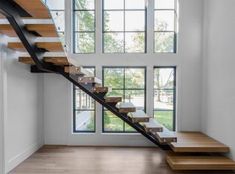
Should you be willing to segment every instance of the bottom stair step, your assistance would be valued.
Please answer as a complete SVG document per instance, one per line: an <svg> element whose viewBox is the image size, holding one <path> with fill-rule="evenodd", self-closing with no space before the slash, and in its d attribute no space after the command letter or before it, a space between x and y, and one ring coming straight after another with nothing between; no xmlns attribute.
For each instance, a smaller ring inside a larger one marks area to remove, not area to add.
<svg viewBox="0 0 235 174"><path fill-rule="evenodd" d="M173 170L235 170L235 162L232 160L226 157L217 155L214 156L210 155L186 155L173 153L169 153L166 158L167 162Z"/></svg>

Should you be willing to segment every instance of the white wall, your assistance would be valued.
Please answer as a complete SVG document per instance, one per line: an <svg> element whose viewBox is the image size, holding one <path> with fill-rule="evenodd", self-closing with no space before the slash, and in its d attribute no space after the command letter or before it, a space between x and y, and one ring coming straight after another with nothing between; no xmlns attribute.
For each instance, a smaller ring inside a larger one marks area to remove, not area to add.
<svg viewBox="0 0 235 174"><path fill-rule="evenodd" d="M4 123L5 131L5 162L6 172L11 170L28 157L44 144L43 133L43 109L42 104L43 98L42 94L43 86L43 78L39 75L34 74L30 73L30 69L29 66L18 63L17 59L18 59L17 53L4 48L1 52L3 67L2 65L3 78L4 110L3 108L5 124Z"/></svg>
<svg viewBox="0 0 235 174"><path fill-rule="evenodd" d="M5 163L4 156L4 129L5 125L4 124L4 114L3 110L4 106L4 100L3 83L3 60L2 56L3 58L2 51L2 45L0 42L0 174L3 174L5 170L4 167L5 169L4 161ZM2 34L1 36L0 34L0 40L4 39L3 38Z"/></svg>
<svg viewBox="0 0 235 174"><path fill-rule="evenodd" d="M179 14L180 18L179 27L178 50L177 54L153 54L151 48L147 54L102 54L100 43L101 43L101 24L100 3L97 3L97 54L93 55L92 54L82 55L71 54L70 57L77 60L82 65L89 65L96 66L97 76L101 78L102 66L147 66L147 77L148 81L147 88L147 113L152 116L153 113L153 84L152 80L153 70L153 66L157 66L161 65L165 66L169 65L170 66L174 65L177 66L177 79L178 83L177 92L178 97L177 106L177 122L178 130L193 131L200 130L201 126L200 118L201 118L201 81L202 72L201 74L202 56L201 52L202 44L202 22L203 16L202 0L179 0ZM118 135L102 134L101 119L101 107L97 105L97 130L96 134L91 134L87 135L81 134L72 134L71 121L72 123L72 103L71 88L70 84L57 75L49 75L45 74L44 79L44 85L45 93L44 100L45 108L44 112L45 120L45 144L54 144L95 145L149 145L149 142L145 140L142 136L136 135ZM71 28L70 27L69 12L67 12L67 33L69 33ZM148 35L150 47L152 47L152 30L150 30ZM70 43L70 38L68 34L65 42ZM70 7L69 2L71 1L65 1L68 2L67 7ZM147 23L150 26L154 23ZM148 14L151 18L153 14Z"/></svg>
<svg viewBox="0 0 235 174"><path fill-rule="evenodd" d="M205 15L204 27L205 33L204 67L204 95L202 123L202 127L204 132L226 144L231 148L233 157L235 160L235 141L234 137L235 127L234 125L235 121L234 107L235 105L235 68L234 70L235 61L234 57L235 53L234 45L235 37L234 30L235 32L235 13L234 9L235 5L235 0L228 0L224 1L220 0L209 0L205 2L205 7L204 11Z"/></svg>

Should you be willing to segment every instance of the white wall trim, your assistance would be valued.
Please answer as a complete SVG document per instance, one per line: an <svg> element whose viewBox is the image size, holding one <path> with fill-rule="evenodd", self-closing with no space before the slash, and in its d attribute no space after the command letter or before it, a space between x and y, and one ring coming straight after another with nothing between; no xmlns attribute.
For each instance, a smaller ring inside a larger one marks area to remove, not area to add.
<svg viewBox="0 0 235 174"><path fill-rule="evenodd" d="M44 145L40 143L42 142L38 142L34 144L33 144L28 147L22 152L13 157L9 160L7 161L6 166L6 173L10 172L10 171L16 167L25 160L29 157Z"/></svg>

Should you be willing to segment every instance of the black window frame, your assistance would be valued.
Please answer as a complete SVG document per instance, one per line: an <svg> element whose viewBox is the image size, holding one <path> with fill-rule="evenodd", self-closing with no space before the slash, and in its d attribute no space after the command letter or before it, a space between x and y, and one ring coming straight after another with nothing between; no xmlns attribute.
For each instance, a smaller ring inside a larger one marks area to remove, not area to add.
<svg viewBox="0 0 235 174"><path fill-rule="evenodd" d="M155 8L155 4L157 0L154 0L154 15L153 13L154 17L154 45L153 49L154 53L158 54L158 53L162 54L160 53L169 53L176 54L177 52L177 27L178 21L177 23L178 15L177 11L178 9L178 0L174 0L174 9L157 9ZM164 31L159 31L155 30L155 21L156 23L155 15L157 11L173 11L174 13L174 31L169 31L171 30L167 31L168 30ZM156 35L155 34L158 33L173 33L174 35L173 40L174 38L173 45L173 52L157 52L156 49L156 44L155 39Z"/></svg>
<svg viewBox="0 0 235 174"><path fill-rule="evenodd" d="M154 72L155 74L155 69L159 68L160 69L171 69L169 68L173 69L174 73L174 76L173 89L156 89L153 85L154 89L153 88L154 96L154 100L155 98L155 90L172 90L173 92L173 110L161 110L155 109L155 105L153 108L153 113L154 111L153 115L155 119L155 112L160 111L164 112L164 111L168 112L166 111L172 111L173 113L173 121L172 126L173 130L171 131L175 131L176 129L176 108L177 110L176 106L177 98L176 99L177 93L176 95L177 89L177 66L154 66ZM154 84L155 82L155 75L154 77Z"/></svg>
<svg viewBox="0 0 235 174"><path fill-rule="evenodd" d="M96 133L96 121L97 117L96 108L96 101L93 99L89 96L87 96L91 98L91 100L95 101L94 102L94 109L90 110L92 109L76 109L76 90L77 90L78 86L77 88L74 84L73 87L73 133ZM94 111L94 129L95 130L91 131L85 130L87 131L76 130L76 112L79 111ZM85 66L82 68L93 68L94 70L94 77L96 74L96 67L94 66ZM78 90L82 90L80 89L78 89Z"/></svg>
<svg viewBox="0 0 235 174"><path fill-rule="evenodd" d="M127 0L123 0L124 6L124 8L122 9L110 9L106 10L104 7L104 1L106 0L102 0L102 53L107 54L128 54L130 53L143 54L147 53L147 9L146 4L144 9L126 9L125 6L125 1ZM125 28L126 23L125 16L126 11L143 11L145 14L145 22L144 31L126 31ZM116 11L123 11L123 31L105 31L105 11L111 11L109 12ZM127 33L144 33L145 40L144 41L145 46L144 47L144 52L126 52L126 43L125 34ZM122 33L123 35L123 52L105 52L105 46L104 37L105 33Z"/></svg>
<svg viewBox="0 0 235 174"><path fill-rule="evenodd" d="M73 35L72 33L73 39L72 38L73 46L73 53L76 54L95 54L96 52L96 2L97 4L96 0L94 0L94 9L75 9L75 1L77 0L72 0L72 22L73 24L72 29ZM81 12L84 11L82 12L86 11L90 11L94 12L94 31L76 31L75 22L76 18L75 17L75 13L77 12ZM94 51L92 52L76 52L76 34L80 34L78 33L94 33Z"/></svg>
<svg viewBox="0 0 235 174"><path fill-rule="evenodd" d="M103 66L102 69L102 84L104 85L105 78L104 76L104 72L105 68L109 68L118 69L116 68L124 69L122 68L126 69L130 68L137 69L144 69L144 87L143 89L137 88L129 88L126 90L144 90L144 110L146 113L147 90L147 70L146 66ZM123 121L123 131L106 131L105 129L104 116L104 112L107 111L103 106L102 108L102 133L114 133L112 134L119 133L128 134L139 133L136 131L125 131L125 125L128 124ZM116 90L123 90L124 92L124 96L122 97L125 97L125 88L119 88L121 89L115 88L113 89ZM124 73L124 77L123 79L124 83L124 87L125 85L125 70ZM123 99L124 101L124 98Z"/></svg>

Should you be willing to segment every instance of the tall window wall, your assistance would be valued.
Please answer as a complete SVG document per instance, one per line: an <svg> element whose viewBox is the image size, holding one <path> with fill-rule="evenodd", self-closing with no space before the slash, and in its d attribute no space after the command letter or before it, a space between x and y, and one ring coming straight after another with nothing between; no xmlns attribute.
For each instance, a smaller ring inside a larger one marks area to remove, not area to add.
<svg viewBox="0 0 235 174"><path fill-rule="evenodd" d="M74 122L73 128L74 132L95 132L95 125L96 119L95 101L84 92L78 88L74 86L74 115L73 124ZM85 69L89 70L88 71L93 73L94 76L95 74L95 68L83 68Z"/></svg>
<svg viewBox="0 0 235 174"><path fill-rule="evenodd" d="M130 102L134 104L136 106L138 110L145 110L146 96L146 92L145 79L146 71L144 67L104 67L103 70L103 82L104 86L107 86L112 88L112 89L111 93L110 91L107 96L120 96L122 97L124 102ZM104 108L103 111L103 132L111 132L118 133L131 132L135 132L132 128L116 116L111 113Z"/></svg>
<svg viewBox="0 0 235 174"><path fill-rule="evenodd" d="M175 130L175 117L176 109L175 111L176 105L176 68L174 67L158 67L154 68L154 116L156 120L162 124L167 128L170 130Z"/></svg>
<svg viewBox="0 0 235 174"><path fill-rule="evenodd" d="M95 0L74 0L74 26L74 52L77 53L95 53Z"/></svg>
<svg viewBox="0 0 235 174"><path fill-rule="evenodd" d="M176 51L176 44L177 18L177 11L176 5L177 7L177 1L175 0L155 0L155 22L154 28L155 34L155 42L154 40L155 46L155 52L160 53L175 53Z"/></svg>
<svg viewBox="0 0 235 174"><path fill-rule="evenodd" d="M103 0L103 52L108 53L143 53L147 50L145 48L146 42L145 43L146 32L146 15L145 0Z"/></svg>
<svg viewBox="0 0 235 174"><path fill-rule="evenodd" d="M56 26L58 33L64 43L65 27L65 0L43 0L46 5L47 5L50 10L51 14Z"/></svg>

